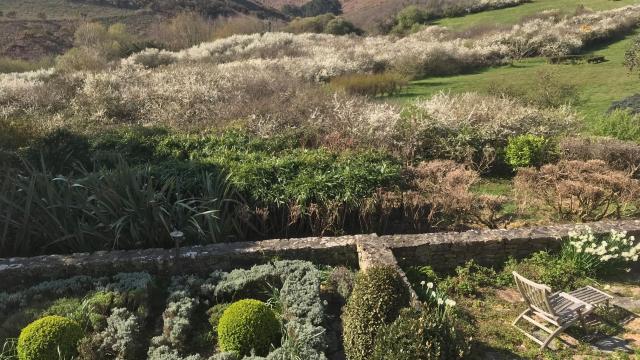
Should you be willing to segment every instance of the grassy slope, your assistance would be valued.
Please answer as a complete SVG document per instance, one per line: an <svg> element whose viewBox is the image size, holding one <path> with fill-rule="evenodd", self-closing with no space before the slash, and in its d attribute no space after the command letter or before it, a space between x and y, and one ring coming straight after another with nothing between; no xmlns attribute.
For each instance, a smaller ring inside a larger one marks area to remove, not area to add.
<svg viewBox="0 0 640 360"><path fill-rule="evenodd" d="M446 26L452 28L461 29L477 25L492 24L513 24L518 22L523 16L527 16L535 14L545 10L558 9L570 13L574 11L580 4L595 11L607 10L633 4L637 4L638 0L619 0L615 1L609 0L533 0L533 2L514 7L492 11L481 12L462 17L452 18L446 18L437 22L438 25Z"/></svg>
<svg viewBox="0 0 640 360"><path fill-rule="evenodd" d="M462 92L469 91L485 92L493 83L525 88L534 83L539 71L553 71L558 79L564 82L577 85L582 99L576 107L589 123L608 108L612 101L640 92L640 80L628 74L622 64L625 52L635 35L640 33L636 33L607 45L586 51L593 54L604 55L608 61L600 64L556 65L547 64L544 58L532 58L506 66L486 69L472 74L442 77L433 77L413 82L405 91L395 96L395 100L408 101L416 97L428 97L440 91ZM521 16L553 7L571 9L581 1L575 0L554 1L542 0L518 7L493 11L471 15L463 18L449 19L456 26L460 26L460 20L471 19L469 25L491 20L502 22L517 21ZM585 0L594 10L626 5L634 1Z"/></svg>
<svg viewBox="0 0 640 360"><path fill-rule="evenodd" d="M612 101L620 99L640 91L640 80L628 74L622 64L625 52L628 47L634 35L629 35L624 40L616 42L606 47L590 52L595 54L604 55L608 61L600 64L556 65L547 64L544 58L534 58L512 64L514 65L487 69L477 73L464 75L430 78L413 82L405 91L395 97L406 101L421 96L429 96L440 91L462 92L469 91L485 92L493 83L500 84L508 84L512 86L525 88L536 81L536 74L540 71L552 71L563 82L577 85L581 95L581 99L577 106L580 113L584 115L587 121L592 121L600 114L608 108Z"/></svg>

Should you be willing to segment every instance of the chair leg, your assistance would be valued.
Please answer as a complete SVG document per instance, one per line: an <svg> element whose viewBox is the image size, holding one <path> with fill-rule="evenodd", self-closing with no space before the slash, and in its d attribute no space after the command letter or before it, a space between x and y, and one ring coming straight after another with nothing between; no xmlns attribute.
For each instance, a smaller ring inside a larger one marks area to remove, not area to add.
<svg viewBox="0 0 640 360"><path fill-rule="evenodd" d="M579 320L582 326L586 333L590 332L589 331L589 329L587 327L585 319L583 313L579 310L577 311L579 318Z"/></svg>
<svg viewBox="0 0 640 360"><path fill-rule="evenodd" d="M515 326L522 317L528 314L531 310L528 308L520 314L513 322L513 323L511 324Z"/></svg>
<svg viewBox="0 0 640 360"><path fill-rule="evenodd" d="M543 342L541 347L540 349L541 351L545 349L554 338L561 333L568 327L566 326L562 326L558 328L554 331L554 332L550 334L548 338Z"/></svg>

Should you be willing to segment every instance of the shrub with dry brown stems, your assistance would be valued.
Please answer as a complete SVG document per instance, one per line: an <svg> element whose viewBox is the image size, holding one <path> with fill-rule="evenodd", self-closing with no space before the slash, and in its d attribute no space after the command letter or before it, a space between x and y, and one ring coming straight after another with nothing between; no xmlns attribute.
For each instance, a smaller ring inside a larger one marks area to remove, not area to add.
<svg viewBox="0 0 640 360"><path fill-rule="evenodd" d="M450 160L437 160L421 163L415 167L410 167L409 171L411 179L411 184L431 205L430 211L427 217L430 222L437 225L444 224L453 225L479 223L491 228L496 228L505 219L499 215L506 200L504 197L489 195L479 195L472 192L471 187L479 181L480 177L478 172L464 165L456 163Z"/></svg>
<svg viewBox="0 0 640 360"><path fill-rule="evenodd" d="M634 142L629 141L625 141L609 138L598 138L570 137L562 140L559 145L562 157L567 160L579 160L583 161L594 160L601 160L605 162L612 168L616 170L622 171L636 178L640 175L640 145Z"/></svg>
<svg viewBox="0 0 640 360"><path fill-rule="evenodd" d="M640 194L640 181L634 179L627 173L614 170L601 160L578 161L574 160L563 160L558 163L545 165L539 169L531 168L520 169L514 181L515 188L521 206L538 205L548 209L556 216L560 218L574 221L596 221L611 217L620 218L627 213L634 211L638 203L638 194Z"/></svg>

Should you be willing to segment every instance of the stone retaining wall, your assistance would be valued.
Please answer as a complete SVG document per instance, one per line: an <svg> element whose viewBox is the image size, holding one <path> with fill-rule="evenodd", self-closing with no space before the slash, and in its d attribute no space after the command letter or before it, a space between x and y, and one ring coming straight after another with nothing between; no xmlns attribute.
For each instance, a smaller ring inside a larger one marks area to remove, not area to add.
<svg viewBox="0 0 640 360"><path fill-rule="evenodd" d="M553 250L558 249L561 243L558 239L567 237L569 232L575 229L575 223L549 226L503 230L468 231L461 233L438 233L430 234L381 236L377 240L382 246L391 248L401 266L412 264L428 264L437 270L446 271L473 259L481 264L490 266L504 262L508 257L523 258L537 251L548 249ZM607 233L612 229L619 231L626 231L630 235L640 236L640 220L630 220L626 221L603 221L588 224L594 232L600 234Z"/></svg>
<svg viewBox="0 0 640 360"><path fill-rule="evenodd" d="M491 265L501 262L509 256L524 257L538 250L559 248L558 238L565 237L576 226L570 224L508 230L490 230L455 233L437 233L414 235L402 235L378 236L374 234L337 237L269 240L256 242L227 243L183 248L179 250L154 249L130 251L99 252L91 254L54 255L25 258L0 259L0 291L40 281L66 277L81 274L97 276L121 272L146 271L153 273L207 273L217 269L222 270L245 267L275 259L296 259L309 260L317 264L357 266L365 267L396 262L401 266L409 264L428 264L439 270L449 270L473 258L482 264ZM616 222L608 221L588 224L596 233L604 233L612 229L624 231L640 236L640 219Z"/></svg>

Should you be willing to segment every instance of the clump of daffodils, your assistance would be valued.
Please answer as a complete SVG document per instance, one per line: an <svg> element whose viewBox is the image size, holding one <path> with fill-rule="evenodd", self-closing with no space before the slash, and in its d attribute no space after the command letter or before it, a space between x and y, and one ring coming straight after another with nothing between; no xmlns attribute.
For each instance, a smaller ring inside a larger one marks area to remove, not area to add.
<svg viewBox="0 0 640 360"><path fill-rule="evenodd" d="M433 282L428 282L422 281L420 284L425 294L425 300L424 304L430 308L437 314L440 319L444 321L444 319L453 309L456 305L455 301L447 297L446 294L442 293L436 289Z"/></svg>
<svg viewBox="0 0 640 360"><path fill-rule="evenodd" d="M600 261L604 263L616 261L617 262L634 262L638 261L640 254L640 242L636 243L634 236L628 236L626 232L619 232L615 230L611 230L607 236L596 236L590 227L581 227L569 233L569 243L577 253L587 254L596 257Z"/></svg>

